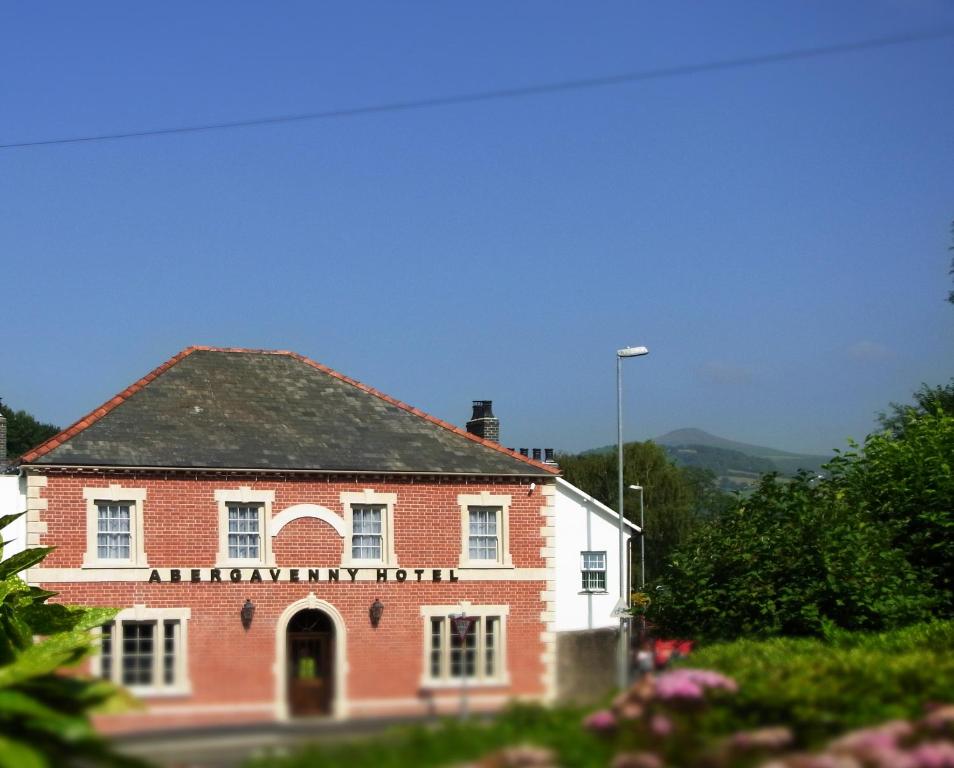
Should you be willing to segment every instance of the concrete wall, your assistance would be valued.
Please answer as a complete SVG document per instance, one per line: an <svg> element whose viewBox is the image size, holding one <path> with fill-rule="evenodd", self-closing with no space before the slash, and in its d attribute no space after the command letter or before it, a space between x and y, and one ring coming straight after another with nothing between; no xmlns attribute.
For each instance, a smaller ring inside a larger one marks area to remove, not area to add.
<svg viewBox="0 0 954 768"><path fill-rule="evenodd" d="M618 626L618 619L613 619L610 615L619 597L618 516L561 479L556 485L556 632ZM582 592L581 567L581 555L582 551L606 551L607 557L606 593Z"/></svg>
<svg viewBox="0 0 954 768"><path fill-rule="evenodd" d="M23 512L26 508L26 498L21 479L16 475L0 475L0 516ZM3 560L23 550L26 544L26 517L22 516L0 532L0 540L8 543L3 548Z"/></svg>
<svg viewBox="0 0 954 768"><path fill-rule="evenodd" d="M561 703L592 704L614 689L616 682L616 662L618 630L605 628L601 629L557 633L557 698Z"/></svg>

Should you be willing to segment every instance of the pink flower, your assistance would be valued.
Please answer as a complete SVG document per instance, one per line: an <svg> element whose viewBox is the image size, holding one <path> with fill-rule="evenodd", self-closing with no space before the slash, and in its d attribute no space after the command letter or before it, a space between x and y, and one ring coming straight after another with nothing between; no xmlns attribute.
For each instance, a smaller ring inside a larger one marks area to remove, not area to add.
<svg viewBox="0 0 954 768"><path fill-rule="evenodd" d="M915 768L954 768L954 744L946 742L931 742L923 743L909 753L914 762Z"/></svg>
<svg viewBox="0 0 954 768"><path fill-rule="evenodd" d="M734 680L714 671L698 669L682 668L661 674L656 679L656 695L663 700L681 699L686 700L702 700L705 690L723 690L729 692L736 692L738 687Z"/></svg>
<svg viewBox="0 0 954 768"><path fill-rule="evenodd" d="M603 732L613 730L617 724L616 718L610 710L599 710L586 717L583 722L583 726L590 730Z"/></svg>
<svg viewBox="0 0 954 768"><path fill-rule="evenodd" d="M652 717L650 723L650 729L656 736L664 737L668 735L672 732L674 727L672 721L666 716L657 714Z"/></svg>
<svg viewBox="0 0 954 768"><path fill-rule="evenodd" d="M758 749L777 750L790 746L793 740L793 735L790 729L785 727L767 727L755 730L738 732L729 738L729 746L737 750L744 751Z"/></svg>
<svg viewBox="0 0 954 768"><path fill-rule="evenodd" d="M613 760L611 764L611 768L663 768L663 762L657 755L647 752L631 752L618 754Z"/></svg>
<svg viewBox="0 0 954 768"><path fill-rule="evenodd" d="M862 729L850 732L831 743L830 749L835 752L847 752L864 756L875 755L881 751L897 749L900 739L911 734L913 729L909 722L897 719L875 727Z"/></svg>

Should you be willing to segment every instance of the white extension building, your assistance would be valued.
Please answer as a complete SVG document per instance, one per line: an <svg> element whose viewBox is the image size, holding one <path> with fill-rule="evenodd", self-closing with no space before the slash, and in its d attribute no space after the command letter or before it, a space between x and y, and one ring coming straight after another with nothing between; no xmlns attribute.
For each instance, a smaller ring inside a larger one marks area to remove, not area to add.
<svg viewBox="0 0 954 768"><path fill-rule="evenodd" d="M563 479L556 478L556 631L560 632L619 627L619 620L610 616L619 598L619 517L616 512ZM627 520L623 522L626 552L633 534L638 534L639 528Z"/></svg>

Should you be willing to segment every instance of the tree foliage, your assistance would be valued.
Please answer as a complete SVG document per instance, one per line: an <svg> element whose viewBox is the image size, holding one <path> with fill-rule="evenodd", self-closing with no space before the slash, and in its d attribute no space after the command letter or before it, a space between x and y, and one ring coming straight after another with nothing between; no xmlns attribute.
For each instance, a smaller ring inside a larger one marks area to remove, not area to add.
<svg viewBox="0 0 954 768"><path fill-rule="evenodd" d="M954 382L946 387L921 387L912 406L893 406L893 415L884 418L887 430L869 436L862 447L855 445L826 465L831 477L822 480L805 473L788 483L767 475L755 493L701 526L673 554L661 579L654 608L657 621L669 631L705 638L729 639L745 635L824 635L836 627L851 629L884 629L905 625L930 611L941 616L954 616L954 414L951 404Z"/></svg>
<svg viewBox="0 0 954 768"><path fill-rule="evenodd" d="M17 573L40 562L51 548L32 548L16 554L0 563L0 768L54 768L85 765L140 766L139 762L114 753L92 728L88 715L93 708L104 704L116 695L116 690L109 682L62 674L60 670L75 666L93 650L90 629L110 619L116 613L110 609L69 607L46 602L55 594L26 584ZM0 530L12 522L18 515L0 516Z"/></svg>
<svg viewBox="0 0 954 768"><path fill-rule="evenodd" d="M902 437L907 422L910 418L920 415L940 412L954 416L954 377L948 384L931 387L925 383L913 394L914 404L907 404L891 403L887 412L881 412L878 417L883 428L889 431L896 437Z"/></svg>
<svg viewBox="0 0 954 768"><path fill-rule="evenodd" d="M938 596L938 611L944 615L954 616L954 408L947 412L938 407L934 411L907 410L898 434L886 432L869 436L862 452L840 455L831 465L833 480L849 502L866 512L870 520L885 527L891 537L891 545L903 554L925 581L933 586ZM939 391L922 388L921 393ZM947 387L947 396L951 395L953 387Z"/></svg>
<svg viewBox="0 0 954 768"><path fill-rule="evenodd" d="M14 460L59 432L59 427L51 424L41 423L30 414L23 410L14 410L0 402L0 413L7 421L7 457Z"/></svg>
<svg viewBox="0 0 954 768"><path fill-rule="evenodd" d="M818 482L805 472L788 483L772 475L765 476L755 492L726 513L700 526L671 558L655 597L654 620L667 631L703 639L732 639L740 636L823 635L837 627L848 629L886 629L927 617L929 602L915 571L900 552L891 547L891 534L846 501L832 483Z"/></svg>

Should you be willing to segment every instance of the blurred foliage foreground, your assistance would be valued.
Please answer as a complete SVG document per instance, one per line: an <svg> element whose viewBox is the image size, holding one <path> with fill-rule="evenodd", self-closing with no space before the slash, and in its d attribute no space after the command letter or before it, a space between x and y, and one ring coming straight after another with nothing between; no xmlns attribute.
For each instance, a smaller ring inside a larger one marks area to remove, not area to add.
<svg viewBox="0 0 954 768"><path fill-rule="evenodd" d="M67 766L139 766L140 762L115 754L92 727L87 716L92 710L114 700L119 693L109 682L61 673L62 669L75 666L93 651L93 639L89 630L110 619L115 612L110 609L69 607L46 602L55 594L26 584L17 574L40 562L52 548L33 548L13 555L0 563L0 768L59 768ZM0 516L1 529L21 515Z"/></svg>
<svg viewBox="0 0 954 768"><path fill-rule="evenodd" d="M691 665L643 679L604 708L591 713L575 709L514 706L492 721L446 722L434 727L403 728L372 741L313 746L289 756L260 758L248 764L248 768L324 768L334 766L393 768L408 766L480 766L484 768L578 767L649 768L755 766L792 768L954 768L954 621L921 624L878 634L845 631L827 639L781 638L760 641L742 640L709 647L690 658Z"/></svg>

